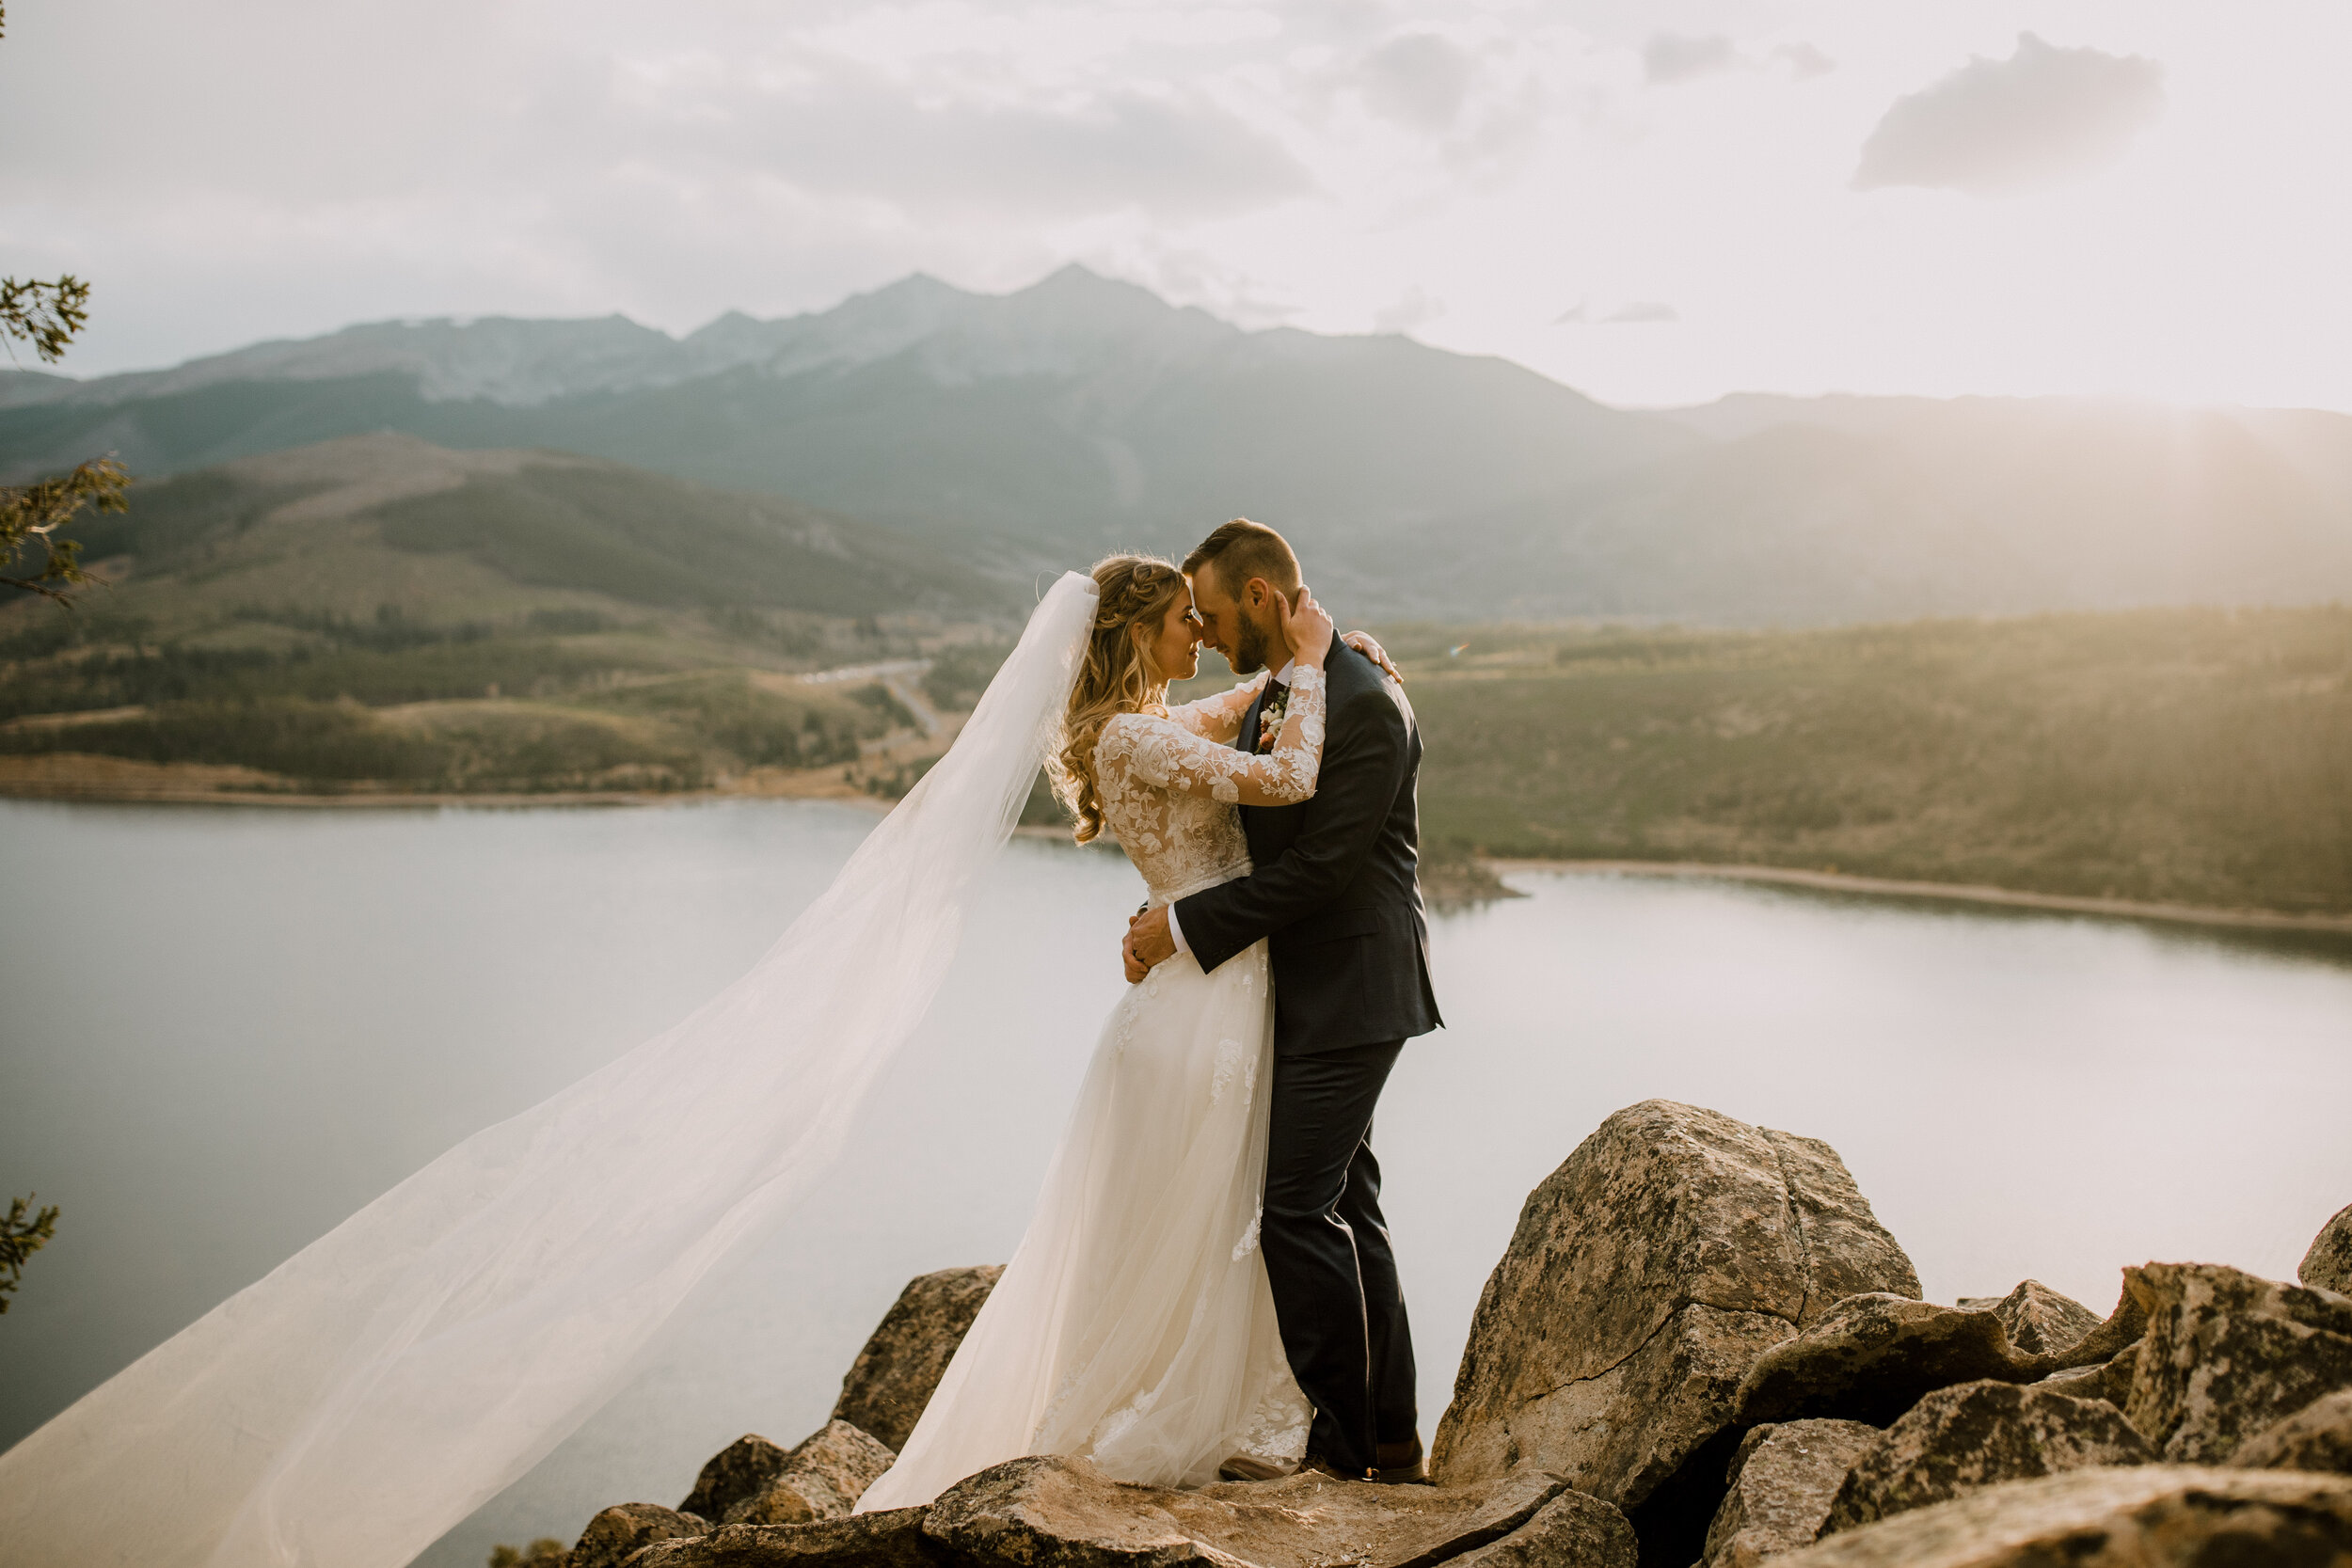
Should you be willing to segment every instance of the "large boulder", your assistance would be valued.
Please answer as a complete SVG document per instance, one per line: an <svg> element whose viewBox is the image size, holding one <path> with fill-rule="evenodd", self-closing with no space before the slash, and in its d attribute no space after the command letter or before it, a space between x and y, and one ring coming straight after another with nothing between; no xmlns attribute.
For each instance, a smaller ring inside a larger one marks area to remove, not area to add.
<svg viewBox="0 0 2352 1568"><path fill-rule="evenodd" d="M1452 1485L1489 1480L1529 1464L1564 1476L1571 1486L1629 1510L1649 1498L1708 1442L1725 1433L1734 1390L1754 1360L1855 1292L1918 1291L1913 1265L1876 1219L1834 1149L1819 1141L1749 1125L1704 1109L1656 1100L1613 1114L1528 1198L1511 1243L1482 1293L1451 1404L1438 1428L1432 1473ZM1713 1512L1724 1453L1707 1462L1707 1495L1692 1500L1700 1531Z"/></svg>
<svg viewBox="0 0 2352 1568"><path fill-rule="evenodd" d="M696 1539L673 1541L650 1546L628 1563L628 1568L953 1568L953 1556L923 1531L928 1509L908 1508L792 1526L726 1525Z"/></svg>
<svg viewBox="0 0 2352 1568"><path fill-rule="evenodd" d="M1450 1560L1451 1568L1637 1568L1640 1544L1624 1514L1613 1506L1581 1492L1564 1491L1546 1503L1529 1521L1497 1542Z"/></svg>
<svg viewBox="0 0 2352 1568"><path fill-rule="evenodd" d="M1855 1528L1898 1513L1954 1499L1994 1484L2096 1466L2145 1465L2156 1459L2153 1447L2106 1402L2075 1398L2044 1386L1981 1381L1931 1392L1883 1434L1856 1462L1826 1513L1822 1534Z"/></svg>
<svg viewBox="0 0 2352 1568"><path fill-rule="evenodd" d="M834 1420L793 1449L767 1485L755 1495L733 1503L722 1515L723 1522L768 1525L791 1525L849 1515L867 1487L897 1461L894 1451L849 1422Z"/></svg>
<svg viewBox="0 0 2352 1568"><path fill-rule="evenodd" d="M2305 1285L2352 1296L2352 1204L2338 1212L2319 1231L2298 1268L2298 1279Z"/></svg>
<svg viewBox="0 0 2352 1568"><path fill-rule="evenodd" d="M944 1270L916 1277L907 1285L859 1354L847 1375L831 1418L855 1425L894 1450L902 1449L961 1342L1004 1270L1000 1265Z"/></svg>
<svg viewBox="0 0 2352 1568"><path fill-rule="evenodd" d="M2242 1443L2229 1461L2233 1467L2291 1469L2352 1475L2352 1388L2323 1397Z"/></svg>
<svg viewBox="0 0 2352 1568"><path fill-rule="evenodd" d="M2352 1386L2352 1299L2332 1291L2269 1281L2223 1265L2153 1263L2125 1271L2126 1285L2148 1317L2147 1338L2137 1358L2126 1416L2172 1462L2217 1464L2228 1461L2241 1442L2337 1389Z"/></svg>
<svg viewBox="0 0 2352 1568"><path fill-rule="evenodd" d="M2004 1298L1963 1299L1958 1305L1963 1309L1989 1310L2002 1323L2010 1348L2026 1355L2051 1355L2071 1349L2101 1327L2103 1320L2092 1310L2033 1279L2025 1280Z"/></svg>
<svg viewBox="0 0 2352 1568"><path fill-rule="evenodd" d="M1774 1568L2333 1568L2352 1560L2352 1479L2283 1472L2149 1465L2081 1470L1998 1486L1827 1538L1810 1548L1775 1560Z"/></svg>
<svg viewBox="0 0 2352 1568"><path fill-rule="evenodd" d="M656 1543L704 1536L712 1528L710 1522L700 1516L650 1504L635 1503L606 1508L592 1520L565 1560L566 1568L618 1568L643 1548Z"/></svg>
<svg viewBox="0 0 2352 1568"><path fill-rule="evenodd" d="M1878 1427L1844 1420L1802 1420L1755 1427L1746 1433L1731 1465L1728 1490L1710 1525L1701 1568L1753 1568L1764 1560L1810 1544L1816 1539L1830 1506L1851 1467L1883 1436Z"/></svg>
<svg viewBox="0 0 2352 1568"><path fill-rule="evenodd" d="M1513 1535L1566 1489L1557 1478L1533 1471L1467 1487L1379 1486L1306 1472L1277 1482L1227 1484L1185 1491L1113 1482L1083 1460L1041 1455L996 1465L952 1487L930 1506L924 1528L933 1541L965 1561L1032 1568L1126 1568L1195 1562L1256 1564L1260 1568L1317 1568L1344 1560L1365 1568L1429 1568Z"/></svg>
<svg viewBox="0 0 2352 1568"><path fill-rule="evenodd" d="M746 1434L712 1457L704 1465L691 1491L679 1506L680 1511L715 1522L723 1521L735 1507L763 1494L789 1462L790 1452L761 1435Z"/></svg>

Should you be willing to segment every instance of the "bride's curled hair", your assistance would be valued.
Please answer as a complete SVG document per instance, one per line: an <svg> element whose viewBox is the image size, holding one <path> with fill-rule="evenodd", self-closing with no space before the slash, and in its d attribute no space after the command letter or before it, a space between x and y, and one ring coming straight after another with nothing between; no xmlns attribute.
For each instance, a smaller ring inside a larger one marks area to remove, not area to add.
<svg viewBox="0 0 2352 1568"><path fill-rule="evenodd" d="M1099 562L1090 572L1099 593L1096 613L1047 772L1056 793L1076 818L1074 837L1079 844L1093 840L1103 829L1104 816L1092 756L1105 723L1117 714L1155 709L1154 689L1165 686L1166 674L1150 667L1143 644L1156 635L1168 610L1185 584L1179 567L1162 559L1138 555L1116 555Z"/></svg>

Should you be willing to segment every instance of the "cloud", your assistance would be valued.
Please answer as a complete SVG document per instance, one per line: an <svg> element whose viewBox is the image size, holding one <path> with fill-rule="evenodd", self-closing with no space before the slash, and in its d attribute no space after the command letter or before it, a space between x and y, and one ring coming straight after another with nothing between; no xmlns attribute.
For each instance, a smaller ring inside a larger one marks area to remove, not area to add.
<svg viewBox="0 0 2352 1568"><path fill-rule="evenodd" d="M2120 158L2137 134L2162 115L2165 105L2162 65L2151 59L2052 45L2031 33L2020 33L2014 54L2005 61L1978 57L1937 82L1895 101L1866 142L1851 184L1860 190L1903 185L1950 189L1985 197L2058 183L2088 174Z"/></svg>
<svg viewBox="0 0 2352 1568"><path fill-rule="evenodd" d="M1376 114L1422 132L1436 134L1451 128L1461 114L1472 78L1472 62L1467 53L1443 38L1425 33L1403 36L1384 43L1366 57L1362 71L1366 104Z"/></svg>
<svg viewBox="0 0 2352 1568"><path fill-rule="evenodd" d="M1729 38L1720 35L1696 38L1667 32L1654 33L1642 51L1645 81L1654 86L1676 85L1734 68L1740 60Z"/></svg>

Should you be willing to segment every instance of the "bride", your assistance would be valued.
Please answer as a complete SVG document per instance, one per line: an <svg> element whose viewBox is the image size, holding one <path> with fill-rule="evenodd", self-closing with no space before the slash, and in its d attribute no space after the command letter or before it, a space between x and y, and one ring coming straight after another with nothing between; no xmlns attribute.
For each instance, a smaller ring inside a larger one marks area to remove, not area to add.
<svg viewBox="0 0 2352 1568"><path fill-rule="evenodd" d="M1032 1452L1086 1456L1115 1479L1166 1485L1205 1484L1237 1453L1278 1465L1301 1456L1311 1416L1288 1370L1256 1236L1265 1162L1273 1018L1264 941L1205 974L1188 953L1163 962L1119 1002L1104 1028L1028 1229L896 1463L860 1499L861 1512L923 1504L958 1481L997 1463ZM1093 568L1100 601L1049 770L1086 843L1108 825L1161 905L1250 870L1235 804L1293 804L1313 794L1325 728L1324 666L1333 624L1303 589L1279 628L1298 673L1278 741L1263 755L1232 745L1263 675L1216 697L1168 708L1167 685L1196 673L1199 637L1189 589L1178 567L1148 557L1117 556Z"/></svg>
<svg viewBox="0 0 2352 1568"><path fill-rule="evenodd" d="M1277 748L1260 758L1228 747L1254 688L1169 711L1159 701L1169 678L1193 673L1197 635L1184 578L1168 563L1128 557L1055 582L946 754L867 836L842 871L745 975L684 1020L532 1108L467 1138L0 1453L0 1555L20 1568L399 1568L544 1458L633 1376L653 1338L707 1278L771 1230L835 1162L858 1108L931 1005L979 890L1057 736L1062 786L1089 834L1109 823L1162 900L1248 868L1234 803L1304 798L1319 768L1322 681L1302 679ZM1164 963L1117 1008L1031 1230L898 1465L868 1498L923 1498L986 1464L1039 1449L1089 1453L1113 1473L1143 1479L1205 1479L1226 1452L1295 1453L1306 1414L1280 1355L1253 1224L1263 1163L1268 1006L1263 947L1204 976L1188 957ZM1286 629L1303 668L1322 663L1331 623L1303 598Z"/></svg>

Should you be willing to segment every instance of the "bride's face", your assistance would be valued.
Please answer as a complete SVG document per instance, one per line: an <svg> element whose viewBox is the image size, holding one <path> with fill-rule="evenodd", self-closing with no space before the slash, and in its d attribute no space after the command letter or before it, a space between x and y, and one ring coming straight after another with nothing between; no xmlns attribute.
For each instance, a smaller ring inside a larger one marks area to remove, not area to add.
<svg viewBox="0 0 2352 1568"><path fill-rule="evenodd" d="M1181 589L1152 636L1139 638L1150 667L1158 678L1172 681L1189 678L1198 672L1200 634L1189 589Z"/></svg>

